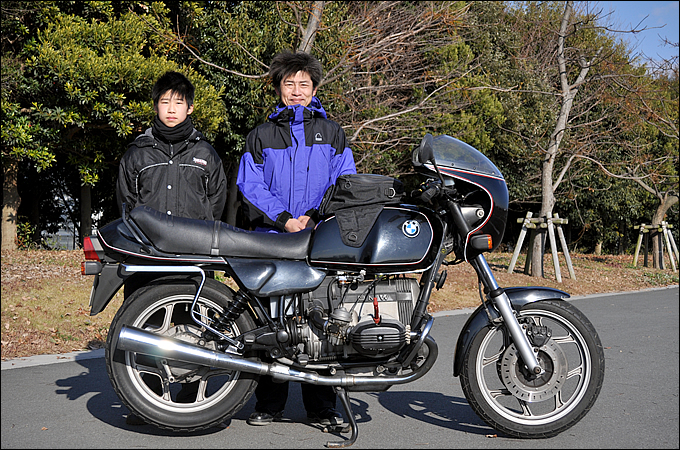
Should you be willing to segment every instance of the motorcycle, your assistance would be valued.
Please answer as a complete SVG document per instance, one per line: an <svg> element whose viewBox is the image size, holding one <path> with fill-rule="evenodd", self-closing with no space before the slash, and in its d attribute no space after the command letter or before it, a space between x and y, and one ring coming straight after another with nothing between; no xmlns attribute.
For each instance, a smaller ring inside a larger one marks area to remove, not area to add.
<svg viewBox="0 0 680 450"><path fill-rule="evenodd" d="M508 190L502 174L488 158L468 144L447 135L426 135L412 154L413 167L423 182L409 195L399 195L400 181L378 175L366 175L370 182L383 182L373 196L330 197L319 221L312 229L282 234L247 231L221 222L179 218L142 206L131 210L85 239L82 274L95 275L90 300L91 316L101 313L123 285L127 296L110 324L105 353L107 373L118 396L129 410L154 426L177 431L194 431L218 425L238 412L250 398L262 374L278 379L334 387L349 422L350 438L325 444L330 448L352 446L359 434L348 393L385 391L392 386L416 381L428 372L438 356L438 346L430 335L434 320L427 310L431 292L444 286L448 265L468 263L476 270L481 303L461 329L454 352L453 376L459 377L464 395L475 413L490 426L513 438L545 438L555 436L579 422L590 411L601 389L605 371L604 351L596 330L584 314L566 300L568 293L548 287L500 287L483 255L500 245L508 212ZM361 181L364 174L338 178L350 192L353 181ZM220 282L211 272L234 282ZM368 225L358 220L370 216Z"/></svg>

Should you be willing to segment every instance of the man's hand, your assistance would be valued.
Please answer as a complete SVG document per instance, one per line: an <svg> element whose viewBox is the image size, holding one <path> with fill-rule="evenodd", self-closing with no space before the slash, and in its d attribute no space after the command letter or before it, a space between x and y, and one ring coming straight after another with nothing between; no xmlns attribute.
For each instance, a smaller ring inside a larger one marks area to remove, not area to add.
<svg viewBox="0 0 680 450"><path fill-rule="evenodd" d="M310 217L303 215L296 219L292 218L287 221L285 225L285 230L288 232L297 232L302 230L306 227L310 220Z"/></svg>

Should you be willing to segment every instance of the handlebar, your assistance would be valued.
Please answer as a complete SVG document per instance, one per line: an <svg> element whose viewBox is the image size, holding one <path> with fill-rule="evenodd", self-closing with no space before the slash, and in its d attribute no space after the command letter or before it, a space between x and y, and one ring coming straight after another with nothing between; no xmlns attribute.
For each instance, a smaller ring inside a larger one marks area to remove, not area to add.
<svg viewBox="0 0 680 450"><path fill-rule="evenodd" d="M427 203L431 203L432 199L438 195L441 191L441 182L438 180L430 179L421 185L418 190L412 193L412 197L417 195L421 200ZM419 191L421 193L418 195Z"/></svg>

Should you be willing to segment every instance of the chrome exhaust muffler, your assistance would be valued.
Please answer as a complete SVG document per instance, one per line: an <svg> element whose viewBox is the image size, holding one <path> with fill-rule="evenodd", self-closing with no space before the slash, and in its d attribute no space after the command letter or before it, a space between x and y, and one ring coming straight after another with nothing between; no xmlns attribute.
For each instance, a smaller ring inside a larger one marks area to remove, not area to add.
<svg viewBox="0 0 680 450"><path fill-rule="evenodd" d="M248 360L238 355L211 350L173 338L156 334L136 327L123 325L119 334L117 342L117 349L194 364L262 375L271 375L275 380L304 382L310 384L349 387L358 387L369 389L381 390L395 384L402 384L417 380L426 373L433 366L437 356L437 346L433 339L428 336L424 341L428 345L429 354L425 362L415 371L406 375L373 377L365 376L323 376L316 373L299 371L278 363L271 364Z"/></svg>

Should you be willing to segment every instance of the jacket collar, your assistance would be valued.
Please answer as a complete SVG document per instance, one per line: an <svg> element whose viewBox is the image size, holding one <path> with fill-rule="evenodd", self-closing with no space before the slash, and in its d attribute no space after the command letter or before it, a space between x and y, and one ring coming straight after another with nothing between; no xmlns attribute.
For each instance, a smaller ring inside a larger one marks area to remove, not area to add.
<svg viewBox="0 0 680 450"><path fill-rule="evenodd" d="M276 109L269 117L269 120L274 122L281 121L291 121L294 123L304 122L305 118L320 117L326 119L327 115L319 99L315 96L313 96L309 106L295 105L287 106L281 103L277 104Z"/></svg>
<svg viewBox="0 0 680 450"><path fill-rule="evenodd" d="M134 145L138 147L156 146L157 148L166 153L170 154L170 144L158 139L153 135L152 128L148 128L144 133L140 135L132 142L128 145ZM181 153L187 146L186 144L190 142L197 142L205 139L204 135L199 131L194 128L193 132L189 139L174 144L174 149L173 153Z"/></svg>

